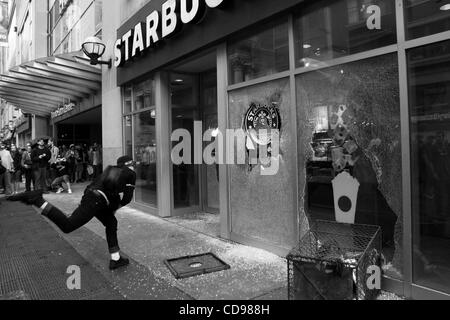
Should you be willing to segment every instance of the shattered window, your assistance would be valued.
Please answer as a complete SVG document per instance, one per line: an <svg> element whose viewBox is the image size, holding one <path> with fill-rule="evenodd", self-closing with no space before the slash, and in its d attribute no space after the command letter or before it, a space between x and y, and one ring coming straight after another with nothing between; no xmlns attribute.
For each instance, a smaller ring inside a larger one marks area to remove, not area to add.
<svg viewBox="0 0 450 320"><path fill-rule="evenodd" d="M309 220L328 220L349 223L376 225L382 227L383 241L384 268L387 275L396 278L402 278L402 211L401 142L397 55L391 54L298 75L296 80L298 120L299 150L303 150L299 159L299 168L304 168L299 178L299 190L303 196L300 204Z"/></svg>

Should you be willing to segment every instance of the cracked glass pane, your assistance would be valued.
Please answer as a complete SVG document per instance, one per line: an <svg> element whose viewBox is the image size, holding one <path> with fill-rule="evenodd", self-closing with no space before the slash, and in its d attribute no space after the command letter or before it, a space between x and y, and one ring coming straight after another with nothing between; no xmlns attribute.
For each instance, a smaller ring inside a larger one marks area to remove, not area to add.
<svg viewBox="0 0 450 320"><path fill-rule="evenodd" d="M289 79L287 78L231 91L229 97L229 123L231 129L241 129L246 114L252 104L269 105L276 105L281 118L279 168L275 175L261 175L264 170L262 165L249 166L247 157L247 164L238 164L230 166L230 203L232 214L232 233L287 248L294 247L297 243L296 234L298 223L295 208L296 195L295 190L296 178L295 173L295 146L292 134L294 131L291 124L292 111ZM235 145L235 152L239 148Z"/></svg>
<svg viewBox="0 0 450 320"><path fill-rule="evenodd" d="M384 268L388 276L402 278L402 211L401 140L397 54L391 54L306 73L298 75L296 81L298 120L299 158L299 189L301 194L300 205L308 219L333 220L350 223L377 225L382 228L383 242Z"/></svg>

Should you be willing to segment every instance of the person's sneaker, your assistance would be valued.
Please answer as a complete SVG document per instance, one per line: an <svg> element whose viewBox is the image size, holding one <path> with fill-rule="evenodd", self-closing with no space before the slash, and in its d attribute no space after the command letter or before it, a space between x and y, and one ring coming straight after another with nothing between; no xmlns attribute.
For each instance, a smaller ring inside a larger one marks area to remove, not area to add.
<svg viewBox="0 0 450 320"><path fill-rule="evenodd" d="M118 261L111 260L110 262L109 269L111 270L115 270L119 268L124 267L129 265L129 259L121 257Z"/></svg>
<svg viewBox="0 0 450 320"><path fill-rule="evenodd" d="M56 193L56 194L60 194L65 190L63 188L59 188L57 192Z"/></svg>
<svg viewBox="0 0 450 320"><path fill-rule="evenodd" d="M68 194L72 194L73 193L71 189L69 189L68 192Z"/></svg>
<svg viewBox="0 0 450 320"><path fill-rule="evenodd" d="M35 205L39 207L43 205L46 202L43 198L43 193L42 189L37 191L27 192L8 197L5 199L8 201L16 202L20 202L24 203L28 205Z"/></svg>

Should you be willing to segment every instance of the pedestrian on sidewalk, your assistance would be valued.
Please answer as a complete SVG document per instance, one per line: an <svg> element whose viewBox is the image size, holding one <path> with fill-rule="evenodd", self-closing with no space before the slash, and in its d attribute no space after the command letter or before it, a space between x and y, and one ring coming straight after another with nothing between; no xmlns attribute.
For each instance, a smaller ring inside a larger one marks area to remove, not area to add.
<svg viewBox="0 0 450 320"><path fill-rule="evenodd" d="M83 171L84 167L83 164L84 160L84 156L80 145L77 145L75 149L75 181L76 183L80 183L84 182L83 179Z"/></svg>
<svg viewBox="0 0 450 320"><path fill-rule="evenodd" d="M48 144L48 148L51 153L51 157L49 161L50 168L48 174L49 184L51 185L53 181L57 178L56 163L59 157L59 149L54 143L53 139L49 139Z"/></svg>
<svg viewBox="0 0 450 320"><path fill-rule="evenodd" d="M57 188L57 194L60 194L65 191L65 190L62 184L64 182L66 185L68 194L72 194L72 191L69 177L68 168L68 164L66 159L61 157L57 157L59 158L55 160L55 162L52 166L56 173L56 177L54 181L52 182L51 186L52 190Z"/></svg>
<svg viewBox="0 0 450 320"><path fill-rule="evenodd" d="M1 144L0 142L0 162L3 167L4 167L3 174L0 175L0 180L3 181L5 191L5 195L9 196L12 195L12 191L11 176L14 170L14 162L10 152L6 149L6 145L2 142Z"/></svg>
<svg viewBox="0 0 450 320"><path fill-rule="evenodd" d="M21 167L22 154L20 150L14 145L12 145L11 148L11 155L13 159L13 164L14 170L13 170L11 178L12 182L12 188L13 194L15 194L19 193L20 186L22 182L22 165Z"/></svg>
<svg viewBox="0 0 450 320"><path fill-rule="evenodd" d="M65 155L64 155L68 163L68 169L70 181L71 183L75 183L75 171L76 167L75 150L75 145L73 144L71 144Z"/></svg>
<svg viewBox="0 0 450 320"><path fill-rule="evenodd" d="M26 192L30 192L31 190L31 183L33 183L33 188L36 189L35 180L33 173L32 166L33 164L31 159L32 147L30 143L27 143L27 146L22 155L22 158L21 165L23 169L25 177L25 184Z"/></svg>
<svg viewBox="0 0 450 320"><path fill-rule="evenodd" d="M51 152L46 148L44 139L38 139L38 147L33 150L31 154L31 158L33 165L33 170L35 178L36 190L43 190L44 194L48 192L47 181L47 176L48 174L47 169L48 163L51 158Z"/></svg>
<svg viewBox="0 0 450 320"><path fill-rule="evenodd" d="M105 226L106 236L111 258L109 267L111 271L121 267L127 266L130 263L128 259L121 257L117 236L117 232L118 222L115 216L116 211L121 207L128 205L133 198L135 188L136 176L133 159L127 155L118 159L117 166L109 166L99 178L85 189L84 195L78 208L68 217L60 210L44 200L42 190L31 192L21 194L7 198L8 201L20 201L29 205L33 205L41 210L42 214L54 223L65 233L70 233L78 229L86 224L95 217Z"/></svg>

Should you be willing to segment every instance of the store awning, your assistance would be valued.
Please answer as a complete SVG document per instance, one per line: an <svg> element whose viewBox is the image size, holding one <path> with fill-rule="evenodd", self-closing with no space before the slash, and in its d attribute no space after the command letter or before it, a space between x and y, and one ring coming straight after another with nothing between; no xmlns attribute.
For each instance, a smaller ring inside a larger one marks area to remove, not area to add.
<svg viewBox="0 0 450 320"><path fill-rule="evenodd" d="M47 57L28 62L10 69L8 73L0 75L0 97L19 108L24 112L47 117L54 111L61 106L69 102L75 102L96 94L101 88L101 68L97 66L91 66L80 50L76 52Z"/></svg>

